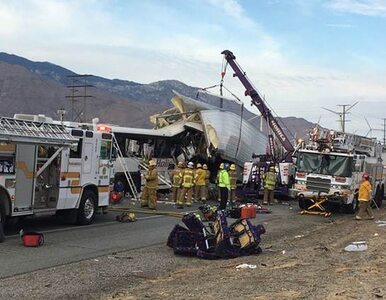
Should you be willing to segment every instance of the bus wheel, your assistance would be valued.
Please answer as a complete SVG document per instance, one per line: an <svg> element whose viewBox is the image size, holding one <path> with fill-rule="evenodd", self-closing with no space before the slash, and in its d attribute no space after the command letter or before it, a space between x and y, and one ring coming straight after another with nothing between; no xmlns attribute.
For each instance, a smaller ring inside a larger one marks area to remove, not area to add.
<svg viewBox="0 0 386 300"><path fill-rule="evenodd" d="M0 203L0 243L4 241L5 237L4 231L5 215L5 210L1 202Z"/></svg>
<svg viewBox="0 0 386 300"><path fill-rule="evenodd" d="M81 225L87 225L91 224L94 220L96 212L96 197L94 193L92 191L86 190L83 194L80 203L79 208L77 214L77 223Z"/></svg>

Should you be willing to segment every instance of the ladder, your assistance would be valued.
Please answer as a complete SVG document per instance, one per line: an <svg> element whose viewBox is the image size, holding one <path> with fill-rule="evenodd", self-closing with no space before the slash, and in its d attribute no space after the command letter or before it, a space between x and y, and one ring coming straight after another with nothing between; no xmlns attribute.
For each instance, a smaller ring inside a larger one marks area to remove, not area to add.
<svg viewBox="0 0 386 300"><path fill-rule="evenodd" d="M171 188L172 185L170 181L164 176L158 173L158 177L161 182L162 182L170 188ZM139 159L140 158L135 157L131 157L139 163L140 167L144 169L145 170L149 170L148 165Z"/></svg>
<svg viewBox="0 0 386 300"><path fill-rule="evenodd" d="M66 127L62 125L42 122L36 122L32 121L1 117L0 120L0 140L10 142L29 143L38 144L36 143L45 144L52 144L56 145L61 144L71 144L77 141L66 128Z"/></svg>
<svg viewBox="0 0 386 300"><path fill-rule="evenodd" d="M133 197L136 201L139 200L139 195L136 188L135 184L131 175L123 159L123 155L121 151L118 143L116 139L114 134L112 134L113 140L113 145L117 152L117 157L120 164L123 169L125 176L126 180L127 180L130 190L133 196Z"/></svg>

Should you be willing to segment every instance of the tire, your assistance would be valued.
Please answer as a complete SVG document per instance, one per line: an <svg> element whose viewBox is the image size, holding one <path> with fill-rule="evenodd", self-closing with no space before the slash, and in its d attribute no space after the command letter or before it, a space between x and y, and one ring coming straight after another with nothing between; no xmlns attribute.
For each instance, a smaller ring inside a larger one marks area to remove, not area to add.
<svg viewBox="0 0 386 300"><path fill-rule="evenodd" d="M5 238L4 230L5 218L5 210L1 202L0 203L0 243L4 242Z"/></svg>
<svg viewBox="0 0 386 300"><path fill-rule="evenodd" d="M83 193L77 213L77 224L82 225L88 225L92 223L94 221L96 213L97 206L96 203L96 195L91 191L87 190Z"/></svg>
<svg viewBox="0 0 386 300"><path fill-rule="evenodd" d="M353 202L349 204L347 204L345 205L345 209L346 213L351 214L353 214L357 212L358 208L359 201L358 200L358 194L356 194L353 199Z"/></svg>
<svg viewBox="0 0 386 300"><path fill-rule="evenodd" d="M374 199L376 204L379 208L382 206L383 195L384 191L384 186L382 185L383 186L378 185L376 191Z"/></svg>

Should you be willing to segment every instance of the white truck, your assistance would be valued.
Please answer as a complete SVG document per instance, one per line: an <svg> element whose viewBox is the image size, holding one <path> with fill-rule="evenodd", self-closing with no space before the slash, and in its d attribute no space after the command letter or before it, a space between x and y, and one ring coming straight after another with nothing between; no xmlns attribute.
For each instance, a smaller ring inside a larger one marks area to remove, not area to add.
<svg viewBox="0 0 386 300"><path fill-rule="evenodd" d="M335 133L331 131L317 136L313 136L309 143L305 144L297 151L295 180L294 187L291 191L291 196L297 198L300 209L307 209L311 204L310 198L323 197L327 198L327 205L331 207L338 206L345 211L349 213L354 213L358 205L358 193L359 186L363 173L368 173L373 189L373 197L378 207L382 204L384 189L383 167L380 148L375 139L365 137L346 133Z"/></svg>
<svg viewBox="0 0 386 300"><path fill-rule="evenodd" d="M89 224L93 222L97 209L107 207L109 203L111 180L113 174L111 157L112 149L112 134L97 131L91 126L83 126L79 124L65 125L41 115L15 115L14 118L0 118L0 223L1 228L7 218L18 217L44 213L67 212L75 212L77 223L82 224Z"/></svg>

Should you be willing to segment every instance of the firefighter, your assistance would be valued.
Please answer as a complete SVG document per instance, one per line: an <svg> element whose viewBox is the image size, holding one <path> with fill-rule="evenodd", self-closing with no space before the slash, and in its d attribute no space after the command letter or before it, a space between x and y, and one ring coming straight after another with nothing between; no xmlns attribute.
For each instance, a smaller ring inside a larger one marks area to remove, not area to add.
<svg viewBox="0 0 386 300"><path fill-rule="evenodd" d="M194 166L193 162L189 162L182 174L182 190L178 199L177 206L177 208L183 208L185 197L186 195L186 204L189 208L190 207L192 203L192 196L194 184Z"/></svg>
<svg viewBox="0 0 386 300"><path fill-rule="evenodd" d="M220 191L219 182L219 176L221 172L224 168L224 163L221 163L219 167L219 169L217 173L216 181L217 189L217 195L219 203L221 199L220 193L221 195Z"/></svg>
<svg viewBox="0 0 386 300"><path fill-rule="evenodd" d="M205 183L206 175L206 171L205 171L200 163L198 163L196 167L197 167L195 174L194 180L195 186L195 199L204 203L206 202Z"/></svg>
<svg viewBox="0 0 386 300"><path fill-rule="evenodd" d="M269 205L273 204L274 198L274 191L277 179L274 166L271 166L268 171L264 174L263 178L264 182L264 193L263 204L267 205L268 203Z"/></svg>
<svg viewBox="0 0 386 300"><path fill-rule="evenodd" d="M181 191L182 178L182 174L184 169L184 163L182 162L178 162L177 167L171 172L170 177L172 181L171 198L171 199L173 202L177 202Z"/></svg>
<svg viewBox="0 0 386 300"><path fill-rule="evenodd" d="M369 175L365 172L362 176L362 180L359 187L359 193L358 197L359 203L359 209L358 213L355 218L357 220L361 220L365 218L365 214L367 214L369 220L375 219L374 218L371 208L371 203L372 187L369 181Z"/></svg>
<svg viewBox="0 0 386 300"><path fill-rule="evenodd" d="M209 172L207 164L203 164L203 170L205 170L205 179L204 196L206 201L208 198L208 194L210 179L210 170Z"/></svg>
<svg viewBox="0 0 386 300"><path fill-rule="evenodd" d="M228 196L230 189L230 180L228 171L229 167L229 164L225 164L223 169L219 172L218 179L218 185L220 189L220 203L219 210L223 210L226 209L227 202L228 200Z"/></svg>
<svg viewBox="0 0 386 300"><path fill-rule="evenodd" d="M230 185L230 200L233 204L236 200L236 194L237 180L237 176L235 164L231 164L229 169Z"/></svg>
<svg viewBox="0 0 386 300"><path fill-rule="evenodd" d="M156 163L154 160L150 160L149 163L149 169L145 177L146 182L145 186L141 195L141 207L148 207L151 209L156 210L157 206L157 200L158 178L158 174L156 168Z"/></svg>

